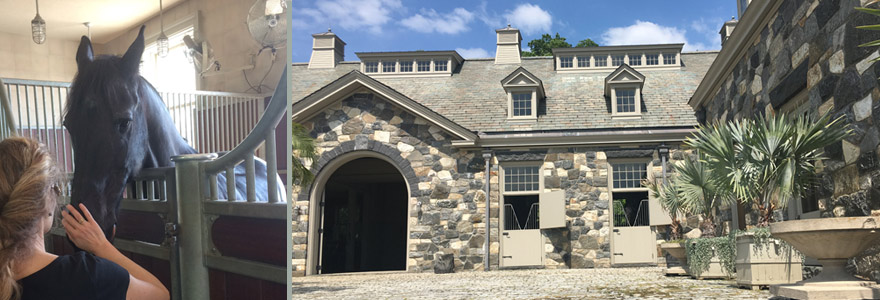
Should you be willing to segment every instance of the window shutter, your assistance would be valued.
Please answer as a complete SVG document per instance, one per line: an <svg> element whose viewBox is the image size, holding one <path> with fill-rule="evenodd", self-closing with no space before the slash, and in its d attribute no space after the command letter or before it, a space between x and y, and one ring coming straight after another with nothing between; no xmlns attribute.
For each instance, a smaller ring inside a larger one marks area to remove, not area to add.
<svg viewBox="0 0 880 300"><path fill-rule="evenodd" d="M540 228L544 229L566 227L565 206L565 192L560 190L551 192L543 193L539 194L539 220Z"/></svg>
<svg viewBox="0 0 880 300"><path fill-rule="evenodd" d="M649 192L649 221L651 226L666 225L671 224L671 219L668 212L662 208L660 204L658 199L651 197Z"/></svg>

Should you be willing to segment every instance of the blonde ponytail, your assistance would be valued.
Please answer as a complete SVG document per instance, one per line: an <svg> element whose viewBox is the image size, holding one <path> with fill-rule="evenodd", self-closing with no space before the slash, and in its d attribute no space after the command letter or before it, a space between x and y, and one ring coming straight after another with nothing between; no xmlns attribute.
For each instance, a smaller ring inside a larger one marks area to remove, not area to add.
<svg viewBox="0 0 880 300"><path fill-rule="evenodd" d="M49 154L39 142L24 138L8 138L0 142L0 299L19 299L22 293L14 277L15 262L29 254L34 237L39 236L40 225L45 215L54 211L55 196L53 189L58 182L58 173Z"/></svg>

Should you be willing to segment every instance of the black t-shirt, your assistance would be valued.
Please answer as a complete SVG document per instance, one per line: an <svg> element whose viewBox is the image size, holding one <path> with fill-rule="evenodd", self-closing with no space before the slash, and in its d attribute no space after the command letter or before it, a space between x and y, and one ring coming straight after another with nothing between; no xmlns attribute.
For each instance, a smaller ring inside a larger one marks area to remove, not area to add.
<svg viewBox="0 0 880 300"><path fill-rule="evenodd" d="M122 267L110 261L82 251L71 255L60 256L44 268L26 277L22 278L19 282L22 288L22 300L41 299L68 299L73 300L84 299L88 300L119 299L125 299L129 283L129 273Z"/></svg>

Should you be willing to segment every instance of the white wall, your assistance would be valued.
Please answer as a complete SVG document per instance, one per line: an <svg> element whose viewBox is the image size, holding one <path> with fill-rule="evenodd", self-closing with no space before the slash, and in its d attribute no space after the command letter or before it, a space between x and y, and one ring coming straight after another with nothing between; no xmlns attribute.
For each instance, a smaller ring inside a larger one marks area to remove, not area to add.
<svg viewBox="0 0 880 300"><path fill-rule="evenodd" d="M251 38L246 25L246 18L249 10L254 1L248 0L188 0L165 10L164 21L166 28L199 11L199 34L211 44L215 57L223 65L219 75L207 76L201 79L201 90L254 93L253 89L248 92L248 86L241 71L221 72L240 68L252 63L252 57L261 47ZM139 24L102 45L96 46L96 51L100 54L123 54L135 37L140 26ZM270 87L268 91L264 88L264 93L270 92L278 82L282 70L286 63L286 49L278 49L274 65L263 83ZM267 50L256 59L257 65L255 69L245 71L253 85L263 77L270 65L271 58ZM158 33L159 27L158 14L146 22L145 34L148 44Z"/></svg>
<svg viewBox="0 0 880 300"><path fill-rule="evenodd" d="M10 33L0 32L0 77L5 78L57 81L68 82L72 80L76 72L75 54L78 46L78 41L73 41L53 39L50 35L44 44L39 45L33 42L30 36L15 35Z"/></svg>

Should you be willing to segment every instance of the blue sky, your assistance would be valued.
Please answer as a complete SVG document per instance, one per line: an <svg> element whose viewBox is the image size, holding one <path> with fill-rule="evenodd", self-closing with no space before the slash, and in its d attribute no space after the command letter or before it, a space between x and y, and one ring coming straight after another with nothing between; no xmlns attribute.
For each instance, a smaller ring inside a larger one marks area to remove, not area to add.
<svg viewBox="0 0 880 300"><path fill-rule="evenodd" d="M293 1L292 62L308 62L311 51L312 34L326 31L329 26L346 44L345 61L358 60L355 52L427 50L456 50L466 58L495 57L495 30L509 23L523 32L522 48L527 48L528 41L540 37L542 33L559 33L572 45L585 38L589 38L602 45L671 43L685 43L684 51L720 49L719 31L723 22L736 15L736 0L598 1L418 1L396 0L326 0L322 1Z"/></svg>

